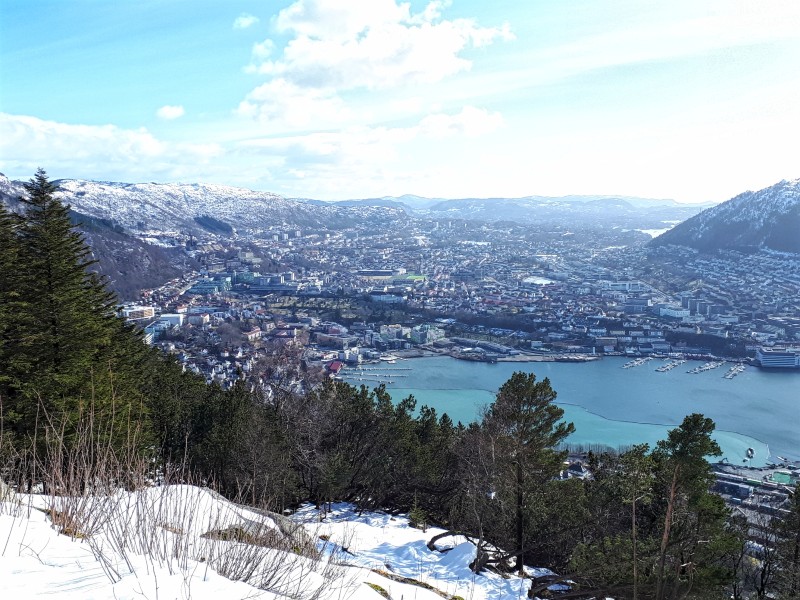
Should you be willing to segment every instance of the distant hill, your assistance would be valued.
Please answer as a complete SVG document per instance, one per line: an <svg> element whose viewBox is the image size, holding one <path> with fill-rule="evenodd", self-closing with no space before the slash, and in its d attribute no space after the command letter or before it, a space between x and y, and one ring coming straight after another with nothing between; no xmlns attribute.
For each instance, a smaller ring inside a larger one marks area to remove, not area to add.
<svg viewBox="0 0 800 600"><path fill-rule="evenodd" d="M795 253L800 253L800 178L792 181L784 181L756 192L748 191L714 207L708 209L680 224L650 242L651 246L676 245L690 247L705 252L723 249L735 249L745 251L755 251L763 249Z"/></svg>
<svg viewBox="0 0 800 600"><path fill-rule="evenodd" d="M107 277L111 287L123 301L136 299L141 289L158 286L186 271L197 266L178 248L167 248L147 243L130 234L122 227L107 219L81 213L73 209L70 213L70 218L92 249L92 255L98 261L97 270ZM24 191L18 182L12 182L0 174L0 201L14 211L21 210L18 200Z"/></svg>
<svg viewBox="0 0 800 600"><path fill-rule="evenodd" d="M492 222L514 222L524 224L559 224L568 223L591 228L596 226L636 229L662 229L693 216L708 205L689 205L666 199L655 199L625 196L579 195L557 197L531 196L516 198L465 198L453 199L427 198L410 195L403 196L339 201L333 203L346 206L388 206L402 208L410 215L422 218L470 220Z"/></svg>
<svg viewBox="0 0 800 600"><path fill-rule="evenodd" d="M354 223L373 223L377 225L407 218L402 208L362 206L338 206L328 203L291 200L272 193L211 184L173 184L100 182L81 180L63 179L53 181L61 188L57 195L78 213L107 221L130 233L141 234L148 232L215 233L228 236L233 231L257 232L273 227L303 227L324 229L350 226ZM23 193L21 183L0 176L0 194L4 189L8 195L14 196Z"/></svg>
<svg viewBox="0 0 800 600"><path fill-rule="evenodd" d="M703 207L696 205L681 204L674 201L620 196L568 196L560 197L530 196L521 198L501 198L448 200L437 203L425 212L431 218L454 218L487 221L505 221L532 224L570 224L577 227L594 228L599 227L635 229L661 229L682 221L698 213Z"/></svg>

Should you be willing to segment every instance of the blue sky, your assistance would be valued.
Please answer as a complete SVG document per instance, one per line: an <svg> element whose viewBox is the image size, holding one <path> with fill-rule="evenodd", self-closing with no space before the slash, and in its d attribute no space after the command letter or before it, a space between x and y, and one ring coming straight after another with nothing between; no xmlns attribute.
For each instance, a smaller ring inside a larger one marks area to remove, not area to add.
<svg viewBox="0 0 800 600"><path fill-rule="evenodd" d="M13 178L29 178L39 165L54 177L120 181L209 182L266 190L289 196L330 199L412 194L436 197L613 194L668 198L686 202L721 201L741 192L800 177L797 147L800 129L800 1L683 0L453 1L337 0L227 1L193 0L4 0L0 5L0 171Z"/></svg>

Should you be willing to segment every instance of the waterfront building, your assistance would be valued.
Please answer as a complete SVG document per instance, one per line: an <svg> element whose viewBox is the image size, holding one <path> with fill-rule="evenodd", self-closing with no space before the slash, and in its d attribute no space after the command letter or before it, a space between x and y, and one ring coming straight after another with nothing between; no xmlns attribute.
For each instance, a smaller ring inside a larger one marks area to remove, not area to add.
<svg viewBox="0 0 800 600"><path fill-rule="evenodd" d="M800 349L790 348L771 348L759 347L756 353L756 359L762 368L800 368Z"/></svg>

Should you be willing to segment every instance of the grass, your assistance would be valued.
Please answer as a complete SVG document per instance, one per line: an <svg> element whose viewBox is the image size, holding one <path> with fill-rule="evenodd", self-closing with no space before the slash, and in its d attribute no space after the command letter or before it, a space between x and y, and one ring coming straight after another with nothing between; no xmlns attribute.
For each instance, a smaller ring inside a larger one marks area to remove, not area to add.
<svg viewBox="0 0 800 600"><path fill-rule="evenodd" d="M118 449L103 441L103 433L95 430L89 414L86 423L75 426L76 433L67 441L63 424L49 422L42 433L44 453L27 453L4 444L0 453L0 472L5 480L16 483L3 488L6 501L0 504L0 513L10 516L27 531L25 512L35 508L46 514L59 534L81 540L93 554L108 581L115 584L128 575L144 581L160 571L183 578L187 596L191 598L191 582L203 578L206 567L233 581L241 581L279 596L313 600L337 590L342 599L358 584L340 563L341 552L299 526L281 522L280 516L226 500L211 489L194 485L191 475L179 468L162 467L155 471L152 463L128 449ZM27 506L16 500L21 485L25 485ZM0 539L0 556L8 554L9 541Z"/></svg>
<svg viewBox="0 0 800 600"><path fill-rule="evenodd" d="M376 584L368 582L363 582L368 586L385 598L389 599L390 596L387 590L380 586Z"/></svg>

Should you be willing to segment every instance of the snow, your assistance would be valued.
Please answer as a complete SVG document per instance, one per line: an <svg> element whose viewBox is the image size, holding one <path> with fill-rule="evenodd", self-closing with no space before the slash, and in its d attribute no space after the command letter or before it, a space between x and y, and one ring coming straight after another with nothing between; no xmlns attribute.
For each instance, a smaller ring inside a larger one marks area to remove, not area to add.
<svg viewBox="0 0 800 600"><path fill-rule="evenodd" d="M707 209L672 230L679 236L683 236L688 240L697 241L714 232L717 228L735 226L736 239L729 240L731 244L765 246L765 239L770 233L774 225L787 219L796 219L797 208L800 203L800 178L792 181L783 181L770 187L755 192L748 191L714 207Z"/></svg>
<svg viewBox="0 0 800 600"><path fill-rule="evenodd" d="M471 572L468 566L475 556L475 546L462 536L448 536L437 541L437 548L448 550L444 552L428 550L426 543L434 536L445 531L439 528L429 527L426 532L410 527L406 516L393 516L381 513L365 513L359 516L349 504L335 504L320 523L320 512L307 505L295 517L308 526L319 526L320 534L329 536L331 542L345 547L349 551L348 562L374 571L367 581L377 581L374 577L375 570L413 579L429 585L446 594L477 600L504 598L526 598L530 580L512 576L506 579L497 574L488 572L477 575ZM385 583L379 583L394 598L442 598L440 595L428 596L423 589L383 578ZM539 576L552 573L546 569L525 568L530 576Z"/></svg>
<svg viewBox="0 0 800 600"><path fill-rule="evenodd" d="M430 538L444 531L433 527L424 532L409 526L407 517L375 512L358 514L350 504L336 504L325 513L305 505L288 521L229 502L208 489L183 484L105 495L63 498L21 494L0 503L0 578L4 597L19 599L52 596L68 600L140 600L153 599L209 600L240 598L274 600L317 598L321 600L377 600L383 597L370 583L397 599L438 600L455 596L472 599L525 598L531 581L492 573L474 574L467 568L476 553L474 545L461 536L442 537L433 552L425 546ZM283 543L244 543L256 539L283 539ZM287 538L286 529L299 526L301 533ZM528 568L529 575L542 575L550 571Z"/></svg>
<svg viewBox="0 0 800 600"><path fill-rule="evenodd" d="M255 597L267 599L279 597L256 589L246 584L221 577L201 563L194 561L184 570L179 571L155 564L143 555L132 555L130 571L115 582L110 579L103 564L94 554L87 543L56 532L45 514L39 511L23 508L21 514L14 515L6 514L0 515L0 532L4 544L0 560L0 579L5 597L19 599L51 595L63 600L106 600L113 597L119 600L141 600L145 598L194 598L198 599ZM6 504L4 512L10 510Z"/></svg>

